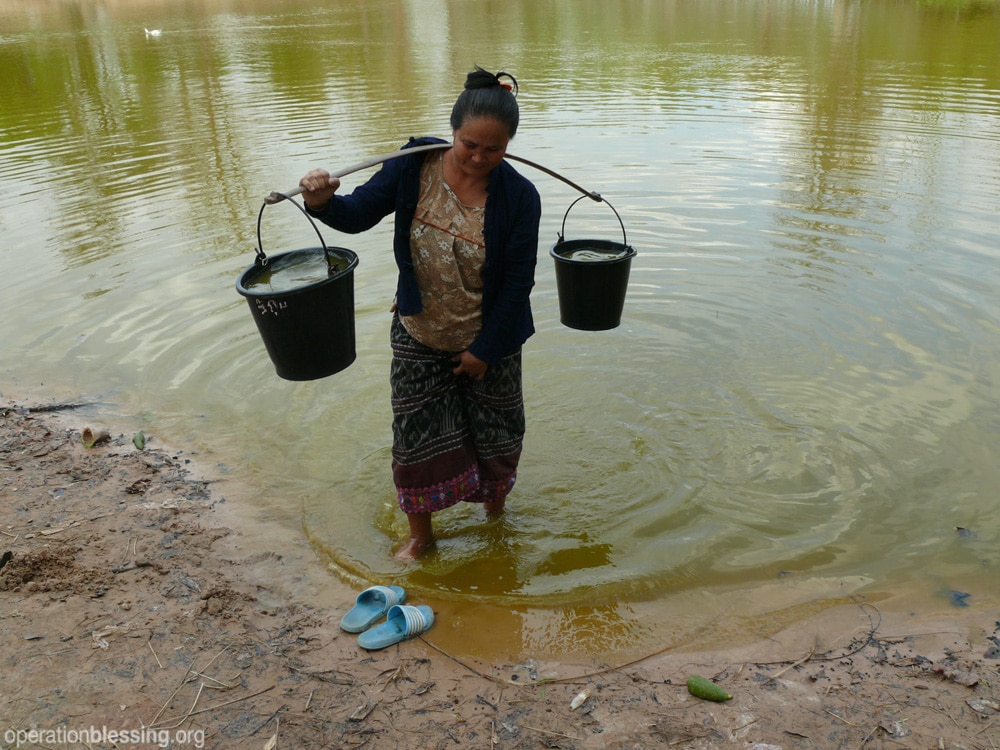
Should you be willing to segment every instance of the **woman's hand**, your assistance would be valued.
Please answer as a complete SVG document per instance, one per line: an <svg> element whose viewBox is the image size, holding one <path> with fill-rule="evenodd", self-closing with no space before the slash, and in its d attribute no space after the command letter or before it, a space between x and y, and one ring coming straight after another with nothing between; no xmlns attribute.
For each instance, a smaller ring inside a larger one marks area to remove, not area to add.
<svg viewBox="0 0 1000 750"><path fill-rule="evenodd" d="M464 374L478 381L482 381L484 378L488 369L488 365L467 350L455 356L453 360L458 365L453 371L456 376Z"/></svg>
<svg viewBox="0 0 1000 750"><path fill-rule="evenodd" d="M318 168L310 171L299 181L299 186L304 187L303 197L305 204L314 210L323 210L341 184L339 178L333 177L324 169Z"/></svg>

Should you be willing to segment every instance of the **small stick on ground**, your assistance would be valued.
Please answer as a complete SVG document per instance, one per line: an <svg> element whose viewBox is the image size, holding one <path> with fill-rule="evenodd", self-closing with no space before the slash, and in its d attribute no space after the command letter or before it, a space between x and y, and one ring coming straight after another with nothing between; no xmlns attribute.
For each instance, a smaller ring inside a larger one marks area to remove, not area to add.
<svg viewBox="0 0 1000 750"><path fill-rule="evenodd" d="M154 716L147 726L151 727L156 724L160 716L165 710L169 704L180 690L187 682L187 678L191 671L189 666L178 684L167 699Z"/></svg>
<svg viewBox="0 0 1000 750"><path fill-rule="evenodd" d="M188 681L188 677L193 671L190 665L185 672L181 680L165 702L157 712L152 721L147 725L151 727L157 724L159 717L166 709L169 704L180 690ZM226 646L218 653L209 662L201 671L205 670L230 647Z"/></svg>
<svg viewBox="0 0 1000 750"><path fill-rule="evenodd" d="M851 722L835 713L832 712L824 708L824 712L848 725L856 728L860 726Z"/></svg>
<svg viewBox="0 0 1000 750"><path fill-rule="evenodd" d="M879 728L877 723L868 734L864 738L859 745L859 747L863 747Z"/></svg>
<svg viewBox="0 0 1000 750"><path fill-rule="evenodd" d="M217 683L218 687L210 685L205 686L211 689L224 689L226 690L231 689L235 686L228 683L204 674L200 672L194 672L195 675L215 683Z"/></svg>
<svg viewBox="0 0 1000 750"><path fill-rule="evenodd" d="M158 657L151 644L151 639L147 641L147 645L153 656L161 670L164 668Z"/></svg>
<svg viewBox="0 0 1000 750"><path fill-rule="evenodd" d="M245 696L209 706L196 710L189 711L183 718L181 722L182 723L192 716L208 712L253 698L270 691L274 689L275 685L271 686ZM175 728L181 725L176 724L167 728ZM151 729L153 725L149 725Z"/></svg>
<svg viewBox="0 0 1000 750"><path fill-rule="evenodd" d="M348 718L349 721L356 722L364 721L371 713L378 704L378 701L369 701L360 705Z"/></svg>
<svg viewBox="0 0 1000 750"><path fill-rule="evenodd" d="M174 724L168 725L160 728L169 729L174 729L180 727L185 722L195 713L195 709L203 691L205 685L202 681L200 684L194 700L187 713Z"/></svg>
<svg viewBox="0 0 1000 750"><path fill-rule="evenodd" d="M569 739L580 742L582 742L584 738L577 737L563 733L546 730L524 724L520 725L527 729L547 735Z"/></svg>
<svg viewBox="0 0 1000 750"><path fill-rule="evenodd" d="M252 737L262 730L273 721L277 719L276 730L277 732L277 727L280 722L280 714L286 710L287 706L283 704L276 711L254 730L250 734Z"/></svg>
<svg viewBox="0 0 1000 750"><path fill-rule="evenodd" d="M784 668L768 678L767 682L776 680L786 673L806 663L811 659L815 652L814 650L809 652L806 656Z"/></svg>
<svg viewBox="0 0 1000 750"><path fill-rule="evenodd" d="M278 734L280 730L280 717L278 717L276 724L275 732L265 745L263 750L277 750L278 744Z"/></svg>
<svg viewBox="0 0 1000 750"><path fill-rule="evenodd" d="M63 402L46 405L37 405L24 407L24 411L28 413L45 413L82 408L93 405L95 402Z"/></svg>

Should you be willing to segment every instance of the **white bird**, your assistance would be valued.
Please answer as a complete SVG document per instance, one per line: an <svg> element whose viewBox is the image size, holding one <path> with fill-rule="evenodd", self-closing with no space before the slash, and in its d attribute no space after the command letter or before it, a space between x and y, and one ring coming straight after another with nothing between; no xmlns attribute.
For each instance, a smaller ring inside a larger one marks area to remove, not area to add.
<svg viewBox="0 0 1000 750"><path fill-rule="evenodd" d="M157 37L161 35L161 29L152 29L144 28L145 33L147 37L153 36L157 36Z"/></svg>

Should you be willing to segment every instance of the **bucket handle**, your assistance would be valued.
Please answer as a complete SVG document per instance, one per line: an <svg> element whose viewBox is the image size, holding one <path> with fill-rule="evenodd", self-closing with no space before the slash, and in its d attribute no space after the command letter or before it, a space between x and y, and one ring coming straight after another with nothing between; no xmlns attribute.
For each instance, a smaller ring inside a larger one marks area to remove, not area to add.
<svg viewBox="0 0 1000 750"><path fill-rule="evenodd" d="M570 211L578 202L584 198L591 197L588 193L580 196L571 203L563 217L562 228L558 235L560 243L564 241L565 229L566 220ZM623 235L623 245L628 248L627 238L624 224L618 212L608 200L602 197L601 201L609 207L614 213L620 225Z"/></svg>
<svg viewBox="0 0 1000 750"><path fill-rule="evenodd" d="M334 265L330 263L331 255L319 230L315 223L302 206L292 198L286 196L286 199L296 206L309 222L318 237L328 263L328 273L333 274L336 270ZM262 205L258 215L257 226L257 245L255 262L258 266L265 267L269 261L262 247L261 232L261 224L264 211L267 206L272 204L265 200Z"/></svg>

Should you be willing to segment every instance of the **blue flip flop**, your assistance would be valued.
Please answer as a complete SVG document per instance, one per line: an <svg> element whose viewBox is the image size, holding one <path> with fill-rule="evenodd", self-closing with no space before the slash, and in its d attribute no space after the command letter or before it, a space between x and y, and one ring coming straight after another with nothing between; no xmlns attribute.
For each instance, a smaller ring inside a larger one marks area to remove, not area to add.
<svg viewBox="0 0 1000 750"><path fill-rule="evenodd" d="M416 636L428 630L434 622L434 615L432 609L425 605L414 606L406 605L394 605L389 610L386 622L380 624L361 634L358 639L358 645L368 650L377 650Z"/></svg>
<svg viewBox="0 0 1000 750"><path fill-rule="evenodd" d="M403 588L396 586L381 586L377 585L368 588L358 595L354 607L343 616L340 626L344 631L352 633L360 633L366 630L388 612L392 606L405 602L406 596Z"/></svg>

